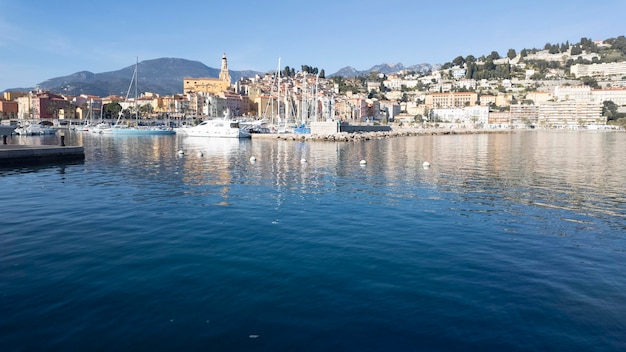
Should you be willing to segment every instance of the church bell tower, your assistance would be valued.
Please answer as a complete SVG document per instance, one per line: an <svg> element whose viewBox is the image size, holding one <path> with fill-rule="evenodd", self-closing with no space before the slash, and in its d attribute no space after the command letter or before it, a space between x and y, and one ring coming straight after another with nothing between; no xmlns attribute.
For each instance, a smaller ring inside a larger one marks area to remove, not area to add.
<svg viewBox="0 0 626 352"><path fill-rule="evenodd" d="M219 79L226 82L230 85L231 81L231 78L228 71L227 60L226 55L224 52L222 59L221 70L219 75Z"/></svg>

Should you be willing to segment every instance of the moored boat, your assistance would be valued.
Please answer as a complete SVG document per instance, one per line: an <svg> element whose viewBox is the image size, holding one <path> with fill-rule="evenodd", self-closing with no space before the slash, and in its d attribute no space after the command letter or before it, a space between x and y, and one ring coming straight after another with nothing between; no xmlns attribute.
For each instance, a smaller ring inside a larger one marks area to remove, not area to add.
<svg viewBox="0 0 626 352"><path fill-rule="evenodd" d="M177 129L176 132L191 137L209 137L232 138L250 138L250 134L249 131L241 127L238 121L227 119L214 119L212 120L205 120L196 126L188 128Z"/></svg>

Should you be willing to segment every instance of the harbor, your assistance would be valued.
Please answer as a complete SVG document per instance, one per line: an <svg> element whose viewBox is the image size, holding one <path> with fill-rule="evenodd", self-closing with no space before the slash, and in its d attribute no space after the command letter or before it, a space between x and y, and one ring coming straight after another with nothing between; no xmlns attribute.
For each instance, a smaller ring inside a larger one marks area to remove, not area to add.
<svg viewBox="0 0 626 352"><path fill-rule="evenodd" d="M3 294L0 351L60 350L124 350L395 351L432 350L505 351L624 351L626 278L623 274L626 195L624 189L626 134L585 131L518 130L511 133L457 134L375 139L363 142L309 142L247 138L203 138L183 136L118 136L90 133L66 133L65 144L84 146L85 161L0 170L3 254L0 258L0 290ZM15 136L8 142L59 148L59 136ZM529 348L518 348L531 341Z"/></svg>

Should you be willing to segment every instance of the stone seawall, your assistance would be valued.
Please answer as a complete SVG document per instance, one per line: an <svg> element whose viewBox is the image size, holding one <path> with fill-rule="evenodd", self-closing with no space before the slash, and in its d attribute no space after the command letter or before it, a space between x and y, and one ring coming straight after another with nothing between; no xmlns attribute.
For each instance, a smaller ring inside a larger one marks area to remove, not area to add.
<svg viewBox="0 0 626 352"><path fill-rule="evenodd" d="M392 130L383 132L362 132L352 133L342 132L331 134L252 134L252 139L273 139L299 141L323 141L338 142L361 141L377 139L382 139L400 137L431 135L451 135L476 134L513 133L509 130L466 129L402 129L396 131Z"/></svg>

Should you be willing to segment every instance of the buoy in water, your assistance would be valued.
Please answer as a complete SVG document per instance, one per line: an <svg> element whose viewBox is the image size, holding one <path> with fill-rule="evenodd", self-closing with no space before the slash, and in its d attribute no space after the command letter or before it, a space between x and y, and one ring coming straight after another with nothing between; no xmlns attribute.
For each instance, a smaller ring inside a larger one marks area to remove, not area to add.
<svg viewBox="0 0 626 352"><path fill-rule="evenodd" d="M200 150L197 154L198 157L203 157L203 154Z"/></svg>
<svg viewBox="0 0 626 352"><path fill-rule="evenodd" d="M360 163L360 165L366 165L367 163L367 161L365 160L361 160Z"/></svg>
<svg viewBox="0 0 626 352"><path fill-rule="evenodd" d="M255 162L256 161L256 157L252 156L251 158L250 156L250 162Z"/></svg>
<svg viewBox="0 0 626 352"><path fill-rule="evenodd" d="M306 163L308 161L304 158L301 158L300 162L302 163Z"/></svg>
<svg viewBox="0 0 626 352"><path fill-rule="evenodd" d="M423 161L422 167L426 169L430 167L430 163L426 161L424 163Z"/></svg>

